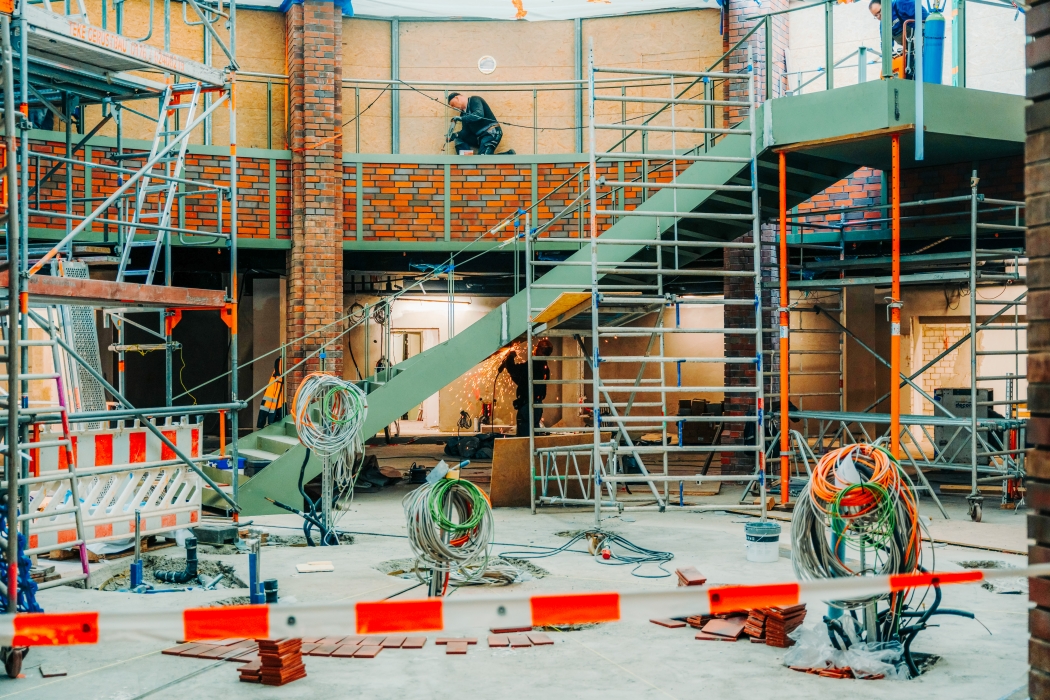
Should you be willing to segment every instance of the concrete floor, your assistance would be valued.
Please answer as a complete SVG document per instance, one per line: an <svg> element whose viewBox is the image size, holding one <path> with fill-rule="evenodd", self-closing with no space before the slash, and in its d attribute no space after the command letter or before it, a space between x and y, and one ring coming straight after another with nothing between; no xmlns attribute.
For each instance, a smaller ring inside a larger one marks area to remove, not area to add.
<svg viewBox="0 0 1050 700"><path fill-rule="evenodd" d="M464 694L494 698L644 698L751 697L810 698L819 693L843 693L855 698L891 698L903 692L919 698L1005 698L1027 682L1027 595L1001 595L973 586L946 587L943 605L974 611L991 634L975 621L951 617L937 618L940 625L921 634L913 648L944 657L929 673L903 687L900 682L823 679L789 670L781 664L784 650L743 642L735 644L695 641L689 628L670 630L640 619L554 634L555 646L509 650L487 649L481 628L454 631L483 638L466 656L448 656L430 640L423 650L387 650L373 660L306 658L307 678L279 688L239 683L234 664L161 656L159 651L173 644L130 642L103 646L34 649L26 660L24 680L0 679L0 698L66 699L203 698L433 698ZM604 525L644 547L673 551L676 557L668 568L692 564L708 575L711 584L793 580L789 559L770 564L748 563L744 551L744 515L672 512L638 512L607 520ZM263 555L264 576L278 578L284 602L379 600L412 584L380 573L372 567L380 561L412 556L406 539L361 534L353 545L318 552L297 548L266 548ZM675 578L645 580L631 576L630 567L601 566L584 554L565 553L535 562L552 575L513 586L519 592L662 589L675 586ZM41 592L40 600L47 611L98 609L159 610L194 606L230 596L232 592L192 592L149 596L63 588ZM591 527L594 513L547 508L534 516L524 509L496 510L497 542L558 546L566 541L554 533ZM935 514L934 528L950 528L951 540L1009 549L1024 541L1024 514L987 509L982 525L969 522L962 499L948 499L953 520L943 525ZM397 535L405 533L400 500L409 487L399 486L357 499L340 523L342 530ZM957 570L959 561L982 559L1024 565L1024 556L940 544L934 549L939 570ZM296 574L295 563L331 558L335 573ZM257 518L255 523L296 527L299 519L291 515ZM43 680L37 667L41 663L66 668L69 676ZM222 557L235 565L247 580L246 556ZM457 597L489 592L474 588L455 591ZM810 621L818 621L823 610L810 605ZM731 488L716 499L731 503ZM403 597L421 596L422 587Z"/></svg>

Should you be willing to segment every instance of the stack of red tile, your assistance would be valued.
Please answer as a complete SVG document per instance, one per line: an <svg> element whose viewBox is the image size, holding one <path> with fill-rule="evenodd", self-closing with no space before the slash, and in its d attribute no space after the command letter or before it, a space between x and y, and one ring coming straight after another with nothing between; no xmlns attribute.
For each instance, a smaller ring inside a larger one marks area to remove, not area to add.
<svg viewBox="0 0 1050 700"><path fill-rule="evenodd" d="M743 633L746 619L743 615L730 615L726 616L718 616L710 620L695 637L698 640L723 641L737 641Z"/></svg>
<svg viewBox="0 0 1050 700"><path fill-rule="evenodd" d="M764 642L766 637L766 631L767 609L752 609L749 613L744 629L744 634L748 635L755 642Z"/></svg>
<svg viewBox="0 0 1050 700"><path fill-rule="evenodd" d="M708 578L692 566L677 568L676 573L678 580L678 586L703 586L706 582Z"/></svg>
<svg viewBox="0 0 1050 700"><path fill-rule="evenodd" d="M795 642L787 635L803 623L806 613L806 607L804 603L793 606L785 607L774 607L766 609L765 632L767 645L776 647L785 648L792 646Z"/></svg>
<svg viewBox="0 0 1050 700"><path fill-rule="evenodd" d="M701 629L709 622L713 619L713 616L707 615L699 615L697 616L693 616L686 618L686 623L690 626L697 629Z"/></svg>
<svg viewBox="0 0 1050 700"><path fill-rule="evenodd" d="M279 686L307 676L301 653L302 640L297 638L273 640L267 639L258 640L260 669L259 675L261 684ZM243 668L241 680L246 680Z"/></svg>

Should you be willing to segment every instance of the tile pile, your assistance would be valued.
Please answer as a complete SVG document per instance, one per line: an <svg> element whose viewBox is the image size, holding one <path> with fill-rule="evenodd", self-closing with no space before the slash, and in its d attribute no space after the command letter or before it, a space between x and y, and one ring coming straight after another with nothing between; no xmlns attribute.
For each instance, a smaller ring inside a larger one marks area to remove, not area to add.
<svg viewBox="0 0 1050 700"><path fill-rule="evenodd" d="M746 622L746 617L742 615L728 615L724 616L716 616L703 625L700 632L696 634L695 639L711 641L727 641L734 642L739 640L742 635Z"/></svg>
<svg viewBox="0 0 1050 700"><path fill-rule="evenodd" d="M281 686L307 676L301 653L302 640L297 638L272 640L268 639L258 639L259 657L258 681L253 678L256 672L254 668L242 667L240 673L242 682L260 682L265 685Z"/></svg>
<svg viewBox="0 0 1050 700"><path fill-rule="evenodd" d="M800 604L796 606L764 608L750 611L744 631L753 641L764 640L767 645L782 648L791 647L795 643L787 635L803 623L806 613L806 604Z"/></svg>
<svg viewBox="0 0 1050 700"><path fill-rule="evenodd" d="M706 582L708 578L692 566L677 568L676 573L678 580L678 586L703 586Z"/></svg>

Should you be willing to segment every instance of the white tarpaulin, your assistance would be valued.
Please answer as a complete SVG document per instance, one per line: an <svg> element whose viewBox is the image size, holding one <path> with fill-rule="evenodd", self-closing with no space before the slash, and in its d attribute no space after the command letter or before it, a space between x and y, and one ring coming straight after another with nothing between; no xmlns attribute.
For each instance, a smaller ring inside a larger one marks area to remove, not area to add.
<svg viewBox="0 0 1050 700"><path fill-rule="evenodd" d="M341 0L345 15L391 18L479 18L483 19L539 21L611 16L642 12L684 9L711 9L720 7L717 0L449 0ZM288 4L289 0L250 0L238 6L276 7Z"/></svg>
<svg viewBox="0 0 1050 700"><path fill-rule="evenodd" d="M569 0L452 0L445 2L434 0L351 0L355 15L391 17L414 17L423 18L454 17L538 21L594 17L673 9L693 9L718 8L716 0Z"/></svg>

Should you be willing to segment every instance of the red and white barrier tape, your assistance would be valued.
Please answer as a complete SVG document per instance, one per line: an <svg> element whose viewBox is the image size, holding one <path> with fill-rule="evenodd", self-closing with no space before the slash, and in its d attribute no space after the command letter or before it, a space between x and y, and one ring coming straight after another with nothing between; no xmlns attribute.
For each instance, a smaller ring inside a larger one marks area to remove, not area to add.
<svg viewBox="0 0 1050 700"><path fill-rule="evenodd" d="M502 628L570 625L722 613L766 607L880 595L933 585L975 583L997 578L1050 576L1050 563L1012 569L976 569L963 571L766 584L687 587L645 592L600 592L534 595L472 596L336 604L224 606L148 613L128 612L85 612L20 614L0 617L0 646L68 645L149 639L165 641L246 638L320 637L351 633L364 634L427 632L473 628Z"/></svg>

